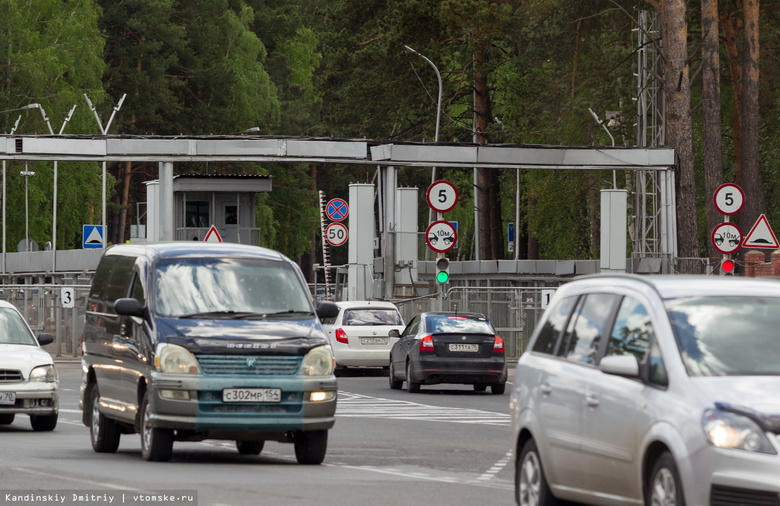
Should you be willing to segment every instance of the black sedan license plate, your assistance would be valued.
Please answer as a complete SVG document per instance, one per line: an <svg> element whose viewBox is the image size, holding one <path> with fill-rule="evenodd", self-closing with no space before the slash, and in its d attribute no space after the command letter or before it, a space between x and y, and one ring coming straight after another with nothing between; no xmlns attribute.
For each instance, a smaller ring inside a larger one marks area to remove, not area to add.
<svg viewBox="0 0 780 506"><path fill-rule="evenodd" d="M228 388L222 390L222 400L226 403L268 403L281 402L281 389L275 388Z"/></svg>
<svg viewBox="0 0 780 506"><path fill-rule="evenodd" d="M448 347L449 351L454 352L479 352L479 345L475 344L461 343L451 343Z"/></svg>

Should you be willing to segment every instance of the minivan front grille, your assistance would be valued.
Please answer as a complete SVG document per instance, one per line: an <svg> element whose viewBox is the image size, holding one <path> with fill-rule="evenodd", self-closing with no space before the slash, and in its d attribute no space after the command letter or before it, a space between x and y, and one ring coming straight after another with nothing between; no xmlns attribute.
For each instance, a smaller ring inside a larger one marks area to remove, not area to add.
<svg viewBox="0 0 780 506"><path fill-rule="evenodd" d="M23 377L21 371L17 370L0 369L0 383L15 382L19 382L23 380Z"/></svg>
<svg viewBox="0 0 780 506"><path fill-rule="evenodd" d="M209 375L228 375L261 376L295 375L298 371L302 360L301 356L236 355L235 355L199 355L197 357L202 373Z"/></svg>

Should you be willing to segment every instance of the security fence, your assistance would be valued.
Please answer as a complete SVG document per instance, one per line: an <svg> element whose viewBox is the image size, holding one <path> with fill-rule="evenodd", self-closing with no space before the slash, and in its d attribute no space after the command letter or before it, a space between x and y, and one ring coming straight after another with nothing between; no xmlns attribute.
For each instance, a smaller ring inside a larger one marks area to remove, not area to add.
<svg viewBox="0 0 780 506"><path fill-rule="evenodd" d="M480 313L488 317L499 335L504 340L507 358L516 360L523 353L536 325L554 292L556 287L463 287L450 288L442 298L434 296L398 300L394 301L406 322L410 321L415 315L424 312L440 310Z"/></svg>
<svg viewBox="0 0 780 506"><path fill-rule="evenodd" d="M88 285L20 284L16 285L6 284L0 286L0 299L13 304L23 315L36 335L43 332L51 333L55 339L53 343L44 348L54 356L78 356L85 315L86 301L90 288Z"/></svg>

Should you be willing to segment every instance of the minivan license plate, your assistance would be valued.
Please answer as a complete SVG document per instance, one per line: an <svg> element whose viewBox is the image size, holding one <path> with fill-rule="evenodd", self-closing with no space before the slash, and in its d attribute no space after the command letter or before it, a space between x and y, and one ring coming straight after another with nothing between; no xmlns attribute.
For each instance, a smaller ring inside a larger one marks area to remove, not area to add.
<svg viewBox="0 0 780 506"><path fill-rule="evenodd" d="M480 347L476 344L456 343L450 343L448 350L454 352L478 352Z"/></svg>
<svg viewBox="0 0 780 506"><path fill-rule="evenodd" d="M223 390L222 400L226 403L238 402L249 403L266 403L281 402L281 389L275 388L229 388Z"/></svg>
<svg viewBox="0 0 780 506"><path fill-rule="evenodd" d="M0 405L14 405L16 401L16 392L0 392Z"/></svg>

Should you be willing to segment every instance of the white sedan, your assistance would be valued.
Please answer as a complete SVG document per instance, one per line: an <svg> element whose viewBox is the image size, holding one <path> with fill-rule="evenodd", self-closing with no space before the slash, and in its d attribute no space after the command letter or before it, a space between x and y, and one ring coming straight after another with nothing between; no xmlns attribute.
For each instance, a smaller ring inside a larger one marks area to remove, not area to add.
<svg viewBox="0 0 780 506"><path fill-rule="evenodd" d="M51 431L57 426L58 414L59 381L52 356L40 347L53 342L52 334L42 333L36 338L29 326L17 309L11 304L0 300L0 425L12 424L16 414L29 414L32 428L37 431Z"/></svg>
<svg viewBox="0 0 780 506"><path fill-rule="evenodd" d="M376 301L346 301L336 303L340 310L336 317L322 322L333 349L338 374L347 367L365 366L370 367L389 367L389 351L398 338L389 336L389 332L395 329L400 333L404 328L404 322L396 306L390 302Z"/></svg>

